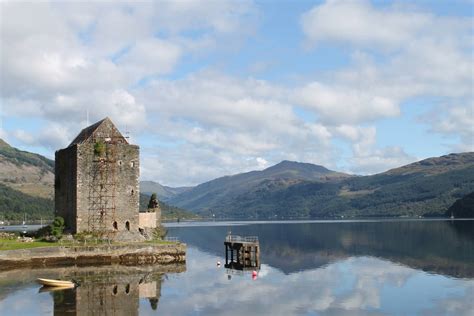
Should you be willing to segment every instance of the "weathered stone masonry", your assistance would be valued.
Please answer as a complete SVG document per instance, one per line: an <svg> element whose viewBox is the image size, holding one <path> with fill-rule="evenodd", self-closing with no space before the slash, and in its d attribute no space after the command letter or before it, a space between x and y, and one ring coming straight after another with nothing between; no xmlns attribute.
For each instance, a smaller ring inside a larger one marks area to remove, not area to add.
<svg viewBox="0 0 474 316"><path fill-rule="evenodd" d="M125 231L138 232L139 224L139 147L128 143L109 118L107 118L84 129L67 148L60 150L56 152L55 183L55 202L56 214L65 219L67 229L73 233L85 231L95 231L115 233Z"/></svg>

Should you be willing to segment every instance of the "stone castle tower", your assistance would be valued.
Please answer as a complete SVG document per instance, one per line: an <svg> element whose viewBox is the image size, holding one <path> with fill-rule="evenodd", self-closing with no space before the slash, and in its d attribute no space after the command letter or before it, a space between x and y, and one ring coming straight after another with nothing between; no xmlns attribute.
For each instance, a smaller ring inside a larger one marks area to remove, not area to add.
<svg viewBox="0 0 474 316"><path fill-rule="evenodd" d="M127 139L122 135L108 117L82 130L67 148L57 151L55 155L55 214L64 218L67 230L72 233L91 231L110 234L129 231L138 233L139 227L139 147L128 143Z"/></svg>

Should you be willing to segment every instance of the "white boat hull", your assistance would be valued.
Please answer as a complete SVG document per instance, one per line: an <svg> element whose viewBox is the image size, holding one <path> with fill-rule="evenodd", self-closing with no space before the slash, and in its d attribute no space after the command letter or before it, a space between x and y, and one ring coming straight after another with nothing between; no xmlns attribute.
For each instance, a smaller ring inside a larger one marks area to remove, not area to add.
<svg viewBox="0 0 474 316"><path fill-rule="evenodd" d="M39 283L45 286L62 287L74 287L75 285L74 283L70 281L66 281L49 279L38 278L37 281Z"/></svg>

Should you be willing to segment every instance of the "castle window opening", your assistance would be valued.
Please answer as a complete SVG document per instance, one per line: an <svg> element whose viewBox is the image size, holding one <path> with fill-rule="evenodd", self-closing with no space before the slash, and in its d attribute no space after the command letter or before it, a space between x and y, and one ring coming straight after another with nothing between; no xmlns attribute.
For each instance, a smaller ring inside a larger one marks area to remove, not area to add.
<svg viewBox="0 0 474 316"><path fill-rule="evenodd" d="M118 224L115 220L113 223L113 228L116 230L118 230Z"/></svg>
<svg viewBox="0 0 474 316"><path fill-rule="evenodd" d="M128 231L130 231L130 225L129 221L126 221L125 226Z"/></svg>

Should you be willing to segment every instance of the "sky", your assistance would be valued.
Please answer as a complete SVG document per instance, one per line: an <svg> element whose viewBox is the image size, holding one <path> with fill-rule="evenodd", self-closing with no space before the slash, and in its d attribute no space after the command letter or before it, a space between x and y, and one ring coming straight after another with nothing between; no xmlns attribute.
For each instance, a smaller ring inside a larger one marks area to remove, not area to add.
<svg viewBox="0 0 474 316"><path fill-rule="evenodd" d="M349 0L307 1L230 1L68 1L0 1L0 137L16 147L54 158L55 151L68 145L81 129L107 116L141 149L141 179L156 181L169 186L195 185L221 176L265 168L284 160L314 163L334 170L357 174L373 174L422 159L457 152L474 151L474 19L474 2L470 0L431 1L353 1Z"/></svg>

